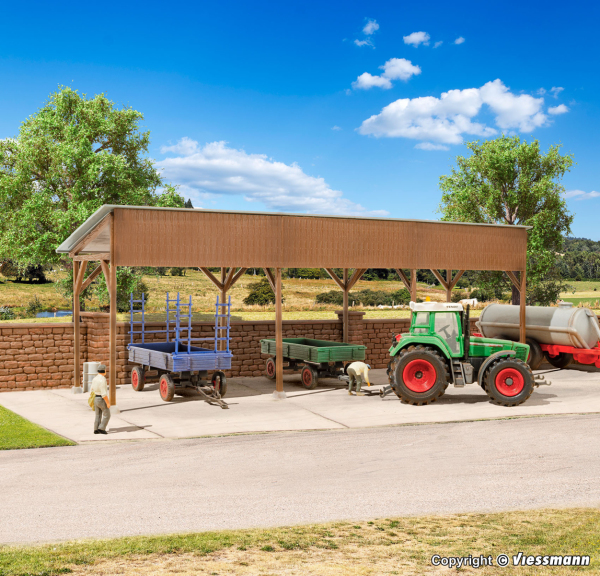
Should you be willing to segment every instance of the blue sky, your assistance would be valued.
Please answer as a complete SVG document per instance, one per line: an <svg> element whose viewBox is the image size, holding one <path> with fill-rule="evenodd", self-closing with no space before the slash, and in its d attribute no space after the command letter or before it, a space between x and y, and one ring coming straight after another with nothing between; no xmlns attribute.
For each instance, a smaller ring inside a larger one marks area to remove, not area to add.
<svg viewBox="0 0 600 576"><path fill-rule="evenodd" d="M600 109L597 28L600 9L596 3L503 2L423 3L375 2L302 2L106 3L101 5L66 2L56 5L34 2L5 4L0 25L0 138L17 135L20 122L38 109L60 83L91 95L103 92L117 104L128 104L145 114L144 126L151 131L151 155L165 174L198 207L230 209L388 215L401 218L438 219L439 176L448 173L456 156L465 152L463 141L510 133L540 140L543 149L554 143L562 143L564 152L573 152L577 164L564 180L570 209L576 214L573 234L600 240L597 218L599 206Z"/></svg>

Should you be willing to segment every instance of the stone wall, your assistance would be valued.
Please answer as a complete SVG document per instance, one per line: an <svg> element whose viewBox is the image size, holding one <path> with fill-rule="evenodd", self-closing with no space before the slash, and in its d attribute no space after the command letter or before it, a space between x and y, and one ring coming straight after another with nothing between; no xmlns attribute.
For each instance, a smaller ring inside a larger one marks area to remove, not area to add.
<svg viewBox="0 0 600 576"><path fill-rule="evenodd" d="M55 324L0 324L0 391L34 389L71 386L73 375L73 323ZM258 376L263 374L266 357L260 353L260 339L275 337L275 321L245 321L231 323L232 369L226 373L228 377L243 376ZM349 315L349 342L367 345L366 360L374 368L385 368L389 359L388 352L394 334L409 332L410 319L364 319L364 312L352 311ZM82 312L81 317L81 349L82 361L100 361L109 366L109 314ZM302 337L342 342L342 322L340 311L337 320L283 321L283 335L288 338ZM117 326L117 384L129 384L129 376L132 367L128 361L127 345L130 341L129 323L119 322ZM214 336L214 324L210 322L199 322L192 325L192 338L210 338ZM146 331L164 331L144 336L147 343L165 341L165 323L151 322L146 324ZM141 336L135 335L134 342L141 342Z"/></svg>

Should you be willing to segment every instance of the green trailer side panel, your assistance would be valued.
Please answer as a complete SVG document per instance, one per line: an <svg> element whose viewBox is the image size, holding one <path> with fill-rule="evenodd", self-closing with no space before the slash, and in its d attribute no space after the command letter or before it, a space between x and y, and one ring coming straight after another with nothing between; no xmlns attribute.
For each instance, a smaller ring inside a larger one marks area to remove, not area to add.
<svg viewBox="0 0 600 576"><path fill-rule="evenodd" d="M358 360L364 360L365 354L366 346L304 338L283 338L283 356L287 358L318 363L327 362L334 362ZM261 339L261 353L274 356L276 353L276 344L274 339Z"/></svg>

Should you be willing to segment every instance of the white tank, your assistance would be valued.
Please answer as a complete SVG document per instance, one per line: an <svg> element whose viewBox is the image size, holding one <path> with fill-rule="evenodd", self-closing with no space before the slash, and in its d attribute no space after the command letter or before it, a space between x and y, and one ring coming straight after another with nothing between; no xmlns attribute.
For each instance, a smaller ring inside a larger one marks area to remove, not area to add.
<svg viewBox="0 0 600 576"><path fill-rule="evenodd" d="M526 306L526 336L541 343L562 345L588 349L595 347L600 337L600 327L597 316L588 308L574 308L571 303L562 303L557 307ZM477 324L483 336L491 338L498 338L519 341L519 321L520 307L514 305L490 304L483 311Z"/></svg>

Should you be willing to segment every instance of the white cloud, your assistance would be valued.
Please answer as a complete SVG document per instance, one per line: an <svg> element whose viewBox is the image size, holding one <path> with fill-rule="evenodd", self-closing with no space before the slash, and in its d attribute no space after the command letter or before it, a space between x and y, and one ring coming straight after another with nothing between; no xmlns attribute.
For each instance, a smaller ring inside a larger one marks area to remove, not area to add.
<svg viewBox="0 0 600 576"><path fill-rule="evenodd" d="M336 125L334 125L331 129L335 131L341 131L342 129L342 128Z"/></svg>
<svg viewBox="0 0 600 576"><path fill-rule="evenodd" d="M420 44L429 45L430 35L425 32L422 31L418 32L414 32L408 35L403 37L404 43L408 45L412 45L418 47Z"/></svg>
<svg viewBox="0 0 600 576"><path fill-rule="evenodd" d="M523 132L528 132L547 123L547 116L541 112L544 101L543 98L535 98L527 94L515 95L498 79L494 81L486 83L480 90L483 103L487 104L496 115L496 123L498 127L505 130L510 129L517 129Z"/></svg>
<svg viewBox="0 0 600 576"><path fill-rule="evenodd" d="M494 113L496 125L502 130L515 129L522 131L530 131L547 123L548 117L542 112L543 98L537 99L527 94L515 95L498 79L481 87L461 90L452 90L442 93L440 98L430 96L411 99L400 99L383 108L380 113L372 116L364 121L358 130L360 134L378 137L400 137L446 144L460 144L465 134L487 137L497 134L497 130L475 120L484 104Z"/></svg>
<svg viewBox="0 0 600 576"><path fill-rule="evenodd" d="M454 42L455 45L459 45L465 42L465 38L461 36L462 37L458 37Z"/></svg>
<svg viewBox="0 0 600 576"><path fill-rule="evenodd" d="M354 41L355 45L359 46L360 47L365 46L365 45L373 47L373 45L370 39L362 40L355 39Z"/></svg>
<svg viewBox="0 0 600 576"><path fill-rule="evenodd" d="M600 192L594 191L587 192L580 190L571 190L562 194L566 198L572 198L576 200L586 200L598 197L600 196Z"/></svg>
<svg viewBox="0 0 600 576"><path fill-rule="evenodd" d="M430 142L422 142L415 145L414 148L419 149L431 151L432 150L449 150L449 147L441 144L434 144Z"/></svg>
<svg viewBox="0 0 600 576"><path fill-rule="evenodd" d="M363 33L367 35L371 35L372 34L379 29L379 25L376 20L372 19L369 19L367 23L364 27L363 29Z"/></svg>
<svg viewBox="0 0 600 576"><path fill-rule="evenodd" d="M541 96L545 95L547 91L543 87L539 89L538 88L537 93L540 97Z"/></svg>
<svg viewBox="0 0 600 576"><path fill-rule="evenodd" d="M373 87L378 87L389 90L392 86L391 80L399 80L407 81L411 76L420 74L421 70L419 66L413 65L410 61L403 58L391 58L382 66L378 67L384 71L380 76L374 76L366 72L360 75L352 85L356 89L369 89Z"/></svg>
<svg viewBox="0 0 600 576"><path fill-rule="evenodd" d="M443 44L443 41L436 41L433 46L434 49L437 48Z"/></svg>
<svg viewBox="0 0 600 576"><path fill-rule="evenodd" d="M569 109L566 105L562 104L559 105L554 107L549 107L548 109L548 113L554 115L559 115L565 113L569 111Z"/></svg>
<svg viewBox="0 0 600 576"><path fill-rule="evenodd" d="M183 186L188 196L193 189L198 195L241 195L248 202L260 202L274 210L347 215L365 215L384 216L388 214L386 210L368 211L362 206L344 198L341 191L333 190L322 178L308 175L295 163L290 165L275 161L262 154L249 154L244 151L228 147L225 142L214 142L199 146L198 142L186 137L173 146L165 146L160 149L163 154L171 153L176 156L163 159L159 164L163 169L163 176L174 183Z"/></svg>
<svg viewBox="0 0 600 576"><path fill-rule="evenodd" d="M558 98L558 95L565 89L562 87L552 87L549 91L553 94L554 98Z"/></svg>

